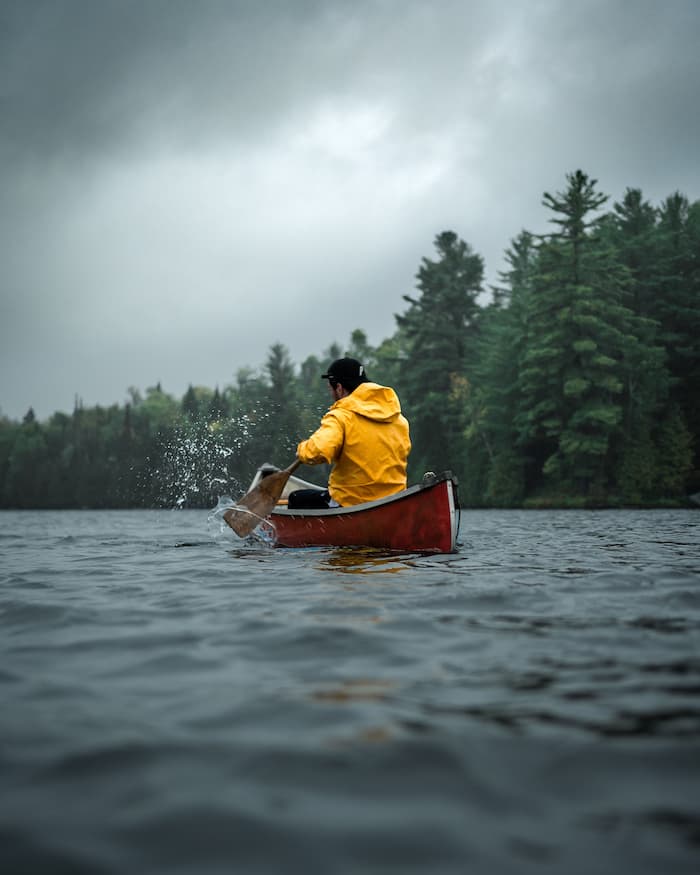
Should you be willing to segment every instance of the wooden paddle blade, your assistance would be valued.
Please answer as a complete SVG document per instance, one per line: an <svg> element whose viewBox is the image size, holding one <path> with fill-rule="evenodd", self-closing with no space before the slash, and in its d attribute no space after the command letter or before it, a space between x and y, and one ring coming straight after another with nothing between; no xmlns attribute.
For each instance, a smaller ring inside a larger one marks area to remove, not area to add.
<svg viewBox="0 0 700 875"><path fill-rule="evenodd" d="M241 538L247 537L263 520L251 511L235 508L231 508L223 513L223 518L228 525Z"/></svg>
<svg viewBox="0 0 700 875"><path fill-rule="evenodd" d="M288 480L294 470L302 463L298 459L287 468L264 477L257 486L241 498L234 507L224 512L223 517L227 524L241 537L246 537L271 513L281 495Z"/></svg>

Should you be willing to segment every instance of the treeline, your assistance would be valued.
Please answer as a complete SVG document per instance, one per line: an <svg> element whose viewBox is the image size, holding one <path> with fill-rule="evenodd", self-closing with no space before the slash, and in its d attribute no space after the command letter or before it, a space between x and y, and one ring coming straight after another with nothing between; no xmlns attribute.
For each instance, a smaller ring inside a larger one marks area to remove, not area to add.
<svg viewBox="0 0 700 875"><path fill-rule="evenodd" d="M565 190L542 197L554 228L542 236L523 229L506 250L506 268L497 287L484 289L484 260L452 232L442 232L435 240L436 256L420 261L414 295L407 295L393 335L372 348L363 330L355 329L344 348L336 344L296 366L282 344L272 345L262 370L244 369L222 390L191 386L180 400L155 386L142 395L132 388L127 404L85 409L78 401L72 414L57 413L41 424L30 410L21 423L0 420L0 506L9 507L211 506L219 495L244 489L260 462L289 463L298 440L314 430L329 398L319 375L331 360L345 353L363 360L372 379L395 386L410 424L413 443L409 475L414 482L427 470L451 469L459 476L461 503L471 506L567 506L654 505L680 502L700 488L700 205L675 192L655 207L633 188L609 208L595 181L579 170L567 176ZM327 472L305 469L304 477L321 482Z"/></svg>

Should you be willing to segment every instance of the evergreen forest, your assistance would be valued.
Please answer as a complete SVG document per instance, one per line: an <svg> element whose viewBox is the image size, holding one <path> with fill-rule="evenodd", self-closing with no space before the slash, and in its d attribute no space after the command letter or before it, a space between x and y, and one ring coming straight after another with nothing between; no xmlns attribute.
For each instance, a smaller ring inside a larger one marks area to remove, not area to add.
<svg viewBox="0 0 700 875"><path fill-rule="evenodd" d="M451 470L458 476L463 507L579 507L683 505L700 490L700 206L677 191L655 206L637 188L628 188L618 203L599 191L597 181L580 170L568 175L561 191L542 195L550 222L545 235L524 230L510 242L497 286L485 287L483 258L451 230L436 235L433 252L417 266L415 293L405 295L394 334L372 347L362 326L296 366L282 342L271 345L264 365L239 370L233 382L220 388L190 386L180 399L156 385L143 391L131 387L124 405L86 407L77 399L72 413L57 412L40 422L30 408L21 422L0 417L0 508L213 507L221 494L235 497L246 488L260 463L290 464L298 441L314 431L330 400L320 375L334 358L350 354L365 363L370 379L395 387L412 430L409 482L417 482L425 471ZM301 468L303 478L324 484L328 470Z"/></svg>

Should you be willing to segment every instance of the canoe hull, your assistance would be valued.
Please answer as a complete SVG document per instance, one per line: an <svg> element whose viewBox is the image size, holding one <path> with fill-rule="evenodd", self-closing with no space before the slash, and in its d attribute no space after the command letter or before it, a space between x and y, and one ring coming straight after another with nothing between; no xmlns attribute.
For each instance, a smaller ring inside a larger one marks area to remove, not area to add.
<svg viewBox="0 0 700 875"><path fill-rule="evenodd" d="M459 512L456 499L456 481L449 472L433 476L423 483L384 499L350 507L319 510L294 510L278 506L267 519L274 526L277 545L282 547L345 546L360 546L407 552L449 553L455 551Z"/></svg>

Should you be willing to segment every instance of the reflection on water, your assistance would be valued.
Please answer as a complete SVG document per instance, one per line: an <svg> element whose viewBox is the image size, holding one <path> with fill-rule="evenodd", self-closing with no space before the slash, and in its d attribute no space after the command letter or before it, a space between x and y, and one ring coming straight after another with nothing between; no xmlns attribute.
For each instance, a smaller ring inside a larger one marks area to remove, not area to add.
<svg viewBox="0 0 700 875"><path fill-rule="evenodd" d="M363 701L367 702L371 701L375 702L385 700L387 693L397 684L387 680L375 680L364 678L348 678L340 681L337 685L316 690L311 693L311 698L320 701L331 701L337 703Z"/></svg>
<svg viewBox="0 0 700 875"><path fill-rule="evenodd" d="M408 566L408 560L389 553L369 548L332 548L319 556L316 567L320 571L334 571L346 574L393 574L405 571Z"/></svg>

